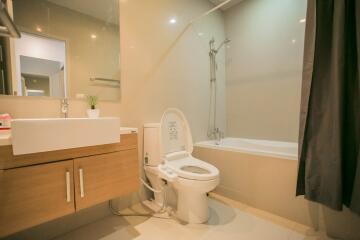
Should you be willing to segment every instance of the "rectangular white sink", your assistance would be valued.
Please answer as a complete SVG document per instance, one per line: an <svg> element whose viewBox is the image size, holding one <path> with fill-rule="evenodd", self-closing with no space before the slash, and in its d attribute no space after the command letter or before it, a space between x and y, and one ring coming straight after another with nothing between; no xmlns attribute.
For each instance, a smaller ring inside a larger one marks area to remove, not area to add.
<svg viewBox="0 0 360 240"><path fill-rule="evenodd" d="M95 119L85 118L50 118L48 119L14 119L11 123L11 135L14 155L18 155L42 152L98 145L116 143L120 142L120 118L99 118Z"/></svg>

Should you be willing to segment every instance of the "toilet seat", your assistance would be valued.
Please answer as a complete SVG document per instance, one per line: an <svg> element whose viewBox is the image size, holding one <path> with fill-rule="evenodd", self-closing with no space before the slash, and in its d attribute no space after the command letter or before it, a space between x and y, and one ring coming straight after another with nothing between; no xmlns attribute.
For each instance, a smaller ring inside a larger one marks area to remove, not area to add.
<svg viewBox="0 0 360 240"><path fill-rule="evenodd" d="M180 159L170 161L166 161L164 165L169 169L170 169L175 173L176 173L178 177L187 179L192 180L198 180L202 181L211 180L219 177L219 170L215 167L205 162L195 158L190 155L189 155L185 157Z"/></svg>

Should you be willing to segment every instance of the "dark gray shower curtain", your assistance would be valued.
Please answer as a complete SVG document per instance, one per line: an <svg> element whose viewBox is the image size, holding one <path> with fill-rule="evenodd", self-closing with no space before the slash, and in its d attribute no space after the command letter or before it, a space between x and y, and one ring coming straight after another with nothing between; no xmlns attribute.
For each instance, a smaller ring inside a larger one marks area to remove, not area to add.
<svg viewBox="0 0 360 240"><path fill-rule="evenodd" d="M306 22L305 44L303 74L302 95L300 118L299 149L299 163L297 187L297 195L305 195L306 199L321 203L335 210L342 210L343 204L360 215L360 87L359 79L360 59L360 0L308 0L308 8Z"/></svg>

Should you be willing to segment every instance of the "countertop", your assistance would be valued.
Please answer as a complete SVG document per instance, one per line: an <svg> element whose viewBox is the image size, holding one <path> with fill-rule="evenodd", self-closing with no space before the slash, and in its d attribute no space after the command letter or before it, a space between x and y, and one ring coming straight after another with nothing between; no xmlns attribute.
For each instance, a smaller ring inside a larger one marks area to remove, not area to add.
<svg viewBox="0 0 360 240"><path fill-rule="evenodd" d="M11 138L11 130L0 130L0 146L12 145ZM127 127L121 127L120 130L120 134L126 134L137 133L138 131L138 129L137 128Z"/></svg>

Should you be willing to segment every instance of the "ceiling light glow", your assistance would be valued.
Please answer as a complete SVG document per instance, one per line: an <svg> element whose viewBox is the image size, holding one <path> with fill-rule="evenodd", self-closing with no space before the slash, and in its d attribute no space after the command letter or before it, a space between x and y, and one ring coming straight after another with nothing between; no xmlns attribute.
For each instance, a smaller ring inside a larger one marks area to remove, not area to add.
<svg viewBox="0 0 360 240"><path fill-rule="evenodd" d="M169 22L171 24L175 24L177 22L176 17L175 19L174 17L170 19Z"/></svg>

